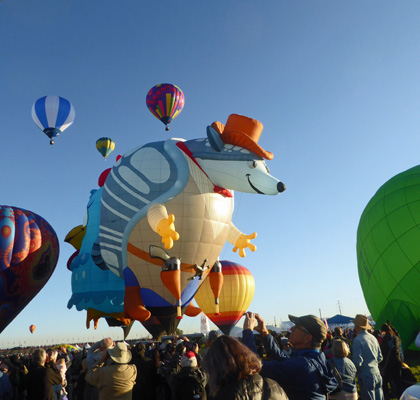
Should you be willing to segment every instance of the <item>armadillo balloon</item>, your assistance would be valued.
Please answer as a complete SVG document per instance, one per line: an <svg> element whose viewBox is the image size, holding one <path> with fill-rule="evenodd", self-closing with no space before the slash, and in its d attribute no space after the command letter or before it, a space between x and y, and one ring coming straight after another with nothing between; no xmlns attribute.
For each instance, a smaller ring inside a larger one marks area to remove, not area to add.
<svg viewBox="0 0 420 400"><path fill-rule="evenodd" d="M398 330L402 340L403 347L407 348L414 339L420 328L420 228L420 166L416 166L395 176L381 186L369 202L363 212L359 224L357 234L357 253L359 278L367 305L377 325L380 326L388 320Z"/></svg>
<svg viewBox="0 0 420 400"><path fill-rule="evenodd" d="M285 190L284 184L269 174L264 159L272 160L273 154L261 147L258 143L263 127L259 121L241 115L231 114L225 126L219 121L207 127L207 137L192 140L174 139L144 144L124 155L115 165L107 177L102 191L99 235L93 247L97 264L106 267L125 280L124 312L127 317L144 322L152 315L158 319L168 334L173 333L182 315L198 315L200 311L192 306L191 300L217 260L226 241L232 244L242 258L246 249L253 251L257 248L250 241L256 237L256 233L244 234L232 222L233 204L233 191L257 194L276 195ZM150 246L160 246L168 251L168 257L181 260L169 269L166 262L151 256Z"/></svg>

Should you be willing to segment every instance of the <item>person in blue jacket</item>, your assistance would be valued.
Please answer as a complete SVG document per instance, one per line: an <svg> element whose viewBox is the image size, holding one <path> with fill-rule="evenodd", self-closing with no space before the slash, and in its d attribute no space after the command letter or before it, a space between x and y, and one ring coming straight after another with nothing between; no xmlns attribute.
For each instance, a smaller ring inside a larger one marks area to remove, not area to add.
<svg viewBox="0 0 420 400"><path fill-rule="evenodd" d="M325 400L327 394L333 391L338 385L331 367L327 362L325 356L320 350L321 344L326 338L327 330L324 324L317 316L307 315L300 317L289 315L290 321L294 323L288 340L294 348L294 354L290 359L283 356L279 347L267 329L264 321L259 315L249 311L245 315L243 335L243 343L256 353L253 329L261 334L269 361L263 361L263 366L260 372L261 376L270 378L278 382L284 389L290 400Z"/></svg>

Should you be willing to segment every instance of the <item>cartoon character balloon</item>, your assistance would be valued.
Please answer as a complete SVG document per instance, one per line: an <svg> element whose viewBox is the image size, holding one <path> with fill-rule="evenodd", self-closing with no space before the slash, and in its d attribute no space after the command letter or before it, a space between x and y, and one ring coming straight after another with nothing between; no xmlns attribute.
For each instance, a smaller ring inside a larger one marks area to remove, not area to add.
<svg viewBox="0 0 420 400"><path fill-rule="evenodd" d="M207 129L207 138L190 140L174 139L146 144L131 151L118 161L106 179L101 199L99 236L92 249L92 255L97 265L107 268L125 280L124 312L128 317L145 322L151 315L157 318L168 334L173 333L183 313L197 316L197 309L192 308L191 300L215 263L227 240L243 258L246 249L256 250L252 240L257 234L244 234L232 224L233 202L233 190L249 193L276 195L285 190L285 185L269 174L264 159L270 159L274 156L257 144L263 128L261 123L248 117L232 114L225 125L218 123ZM150 246L163 247L169 252L168 257L182 260L172 267L150 254ZM168 279L169 275L173 277L172 283Z"/></svg>
<svg viewBox="0 0 420 400"><path fill-rule="evenodd" d="M16 317L44 286L51 276L57 264L59 252L59 245L57 236L53 229L46 220L33 212L14 207L0 206L0 333L4 330L11 321Z"/></svg>
<svg viewBox="0 0 420 400"><path fill-rule="evenodd" d="M183 92L180 88L172 84L164 83L155 86L149 90L146 99L146 104L152 114L164 123L168 132L169 129L168 124L179 115L183 108L185 101Z"/></svg>
<svg viewBox="0 0 420 400"><path fill-rule="evenodd" d="M209 319L226 335L229 335L231 331L247 310L251 303L254 295L255 287L254 279L250 271L245 267L233 262L221 260L220 262L222 267L221 269L223 276L223 283L217 302L212 287L211 275L205 280L196 294L195 299L198 305Z"/></svg>
<svg viewBox="0 0 420 400"><path fill-rule="evenodd" d="M106 161L106 159L111 152L115 149L115 142L111 139L107 137L102 137L96 141L96 147L99 152L104 158Z"/></svg>
<svg viewBox="0 0 420 400"><path fill-rule="evenodd" d="M36 328L36 326L32 324L33 325L30 325L29 329L31 334L33 334L35 332Z"/></svg>
<svg viewBox="0 0 420 400"><path fill-rule="evenodd" d="M55 96L44 96L35 102L32 107L32 117L34 121L43 132L51 139L50 144L54 144L54 140L52 138L57 136L70 126L73 123L75 115L75 110L71 103L67 100L61 97Z"/></svg>
<svg viewBox="0 0 420 400"><path fill-rule="evenodd" d="M378 190L367 205L360 219L357 234L357 253L359 278L367 305L374 319L379 326L388 320L396 327L401 336L403 346L407 348L414 339L420 328L420 228L420 166L416 166L393 177L382 186Z"/></svg>

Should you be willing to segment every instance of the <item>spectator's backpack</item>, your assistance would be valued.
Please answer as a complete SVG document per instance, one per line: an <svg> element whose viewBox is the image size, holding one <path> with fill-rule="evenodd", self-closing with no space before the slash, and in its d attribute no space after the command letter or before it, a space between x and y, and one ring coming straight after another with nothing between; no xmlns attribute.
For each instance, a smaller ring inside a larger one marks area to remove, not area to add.
<svg viewBox="0 0 420 400"><path fill-rule="evenodd" d="M177 379L177 382L175 392L175 398L178 400L194 400L196 399L207 400L207 396L205 388L202 380L198 376L191 374L187 375L189 376L185 376L181 379Z"/></svg>

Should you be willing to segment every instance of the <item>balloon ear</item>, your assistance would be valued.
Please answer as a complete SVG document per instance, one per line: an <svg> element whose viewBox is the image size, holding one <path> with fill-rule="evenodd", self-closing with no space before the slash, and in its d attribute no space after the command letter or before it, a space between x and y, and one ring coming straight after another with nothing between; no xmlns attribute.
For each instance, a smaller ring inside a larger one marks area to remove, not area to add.
<svg viewBox="0 0 420 400"><path fill-rule="evenodd" d="M219 152L223 149L224 145L224 143L221 138L219 133L213 128L209 125L207 128L207 135L209 142L211 146L215 151Z"/></svg>

